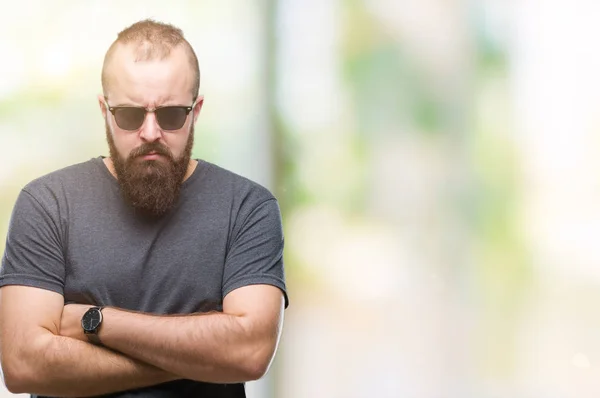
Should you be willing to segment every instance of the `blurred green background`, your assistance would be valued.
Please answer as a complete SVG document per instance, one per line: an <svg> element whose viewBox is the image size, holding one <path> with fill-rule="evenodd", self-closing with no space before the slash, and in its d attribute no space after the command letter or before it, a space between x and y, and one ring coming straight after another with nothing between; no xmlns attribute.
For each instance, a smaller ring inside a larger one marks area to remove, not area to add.
<svg viewBox="0 0 600 398"><path fill-rule="evenodd" d="M201 91L206 101L196 127L194 155L253 179L274 191L282 207L286 237L286 270L291 302L277 359L265 380L248 384L248 397L389 397L440 398L597 397L600 393L600 316L596 306L600 301L600 116L600 51L596 48L598 4L589 1L417 0L322 0L120 1L29 0L12 3L0 16L0 134L3 151L0 161L0 239L4 242L11 210L20 189L29 181L50 171L108 153L96 95L101 92L100 74L104 53L119 31L137 20L150 17L179 26L196 50L202 71ZM0 387L0 397L11 396Z"/></svg>

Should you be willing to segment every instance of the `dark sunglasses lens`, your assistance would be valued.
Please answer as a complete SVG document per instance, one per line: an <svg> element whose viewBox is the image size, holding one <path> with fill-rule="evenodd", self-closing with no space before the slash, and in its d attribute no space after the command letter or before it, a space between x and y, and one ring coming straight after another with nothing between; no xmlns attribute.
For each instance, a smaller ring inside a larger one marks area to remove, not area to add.
<svg viewBox="0 0 600 398"><path fill-rule="evenodd" d="M186 120L188 113L186 107L163 107L165 108L160 108L155 111L157 121L160 126L162 130L176 130L182 128Z"/></svg>
<svg viewBox="0 0 600 398"><path fill-rule="evenodd" d="M120 108L116 109L114 114L116 123L121 129L128 130L135 130L139 129L142 125L144 121L145 117L145 110L138 108L129 108Z"/></svg>

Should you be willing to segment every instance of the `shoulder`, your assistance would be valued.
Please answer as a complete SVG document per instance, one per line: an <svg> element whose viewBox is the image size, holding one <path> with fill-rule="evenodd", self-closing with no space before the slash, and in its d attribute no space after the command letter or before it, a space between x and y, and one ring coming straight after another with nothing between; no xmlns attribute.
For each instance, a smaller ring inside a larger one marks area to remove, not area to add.
<svg viewBox="0 0 600 398"><path fill-rule="evenodd" d="M199 183L206 189L214 193L230 196L235 201L250 207L255 207L268 200L277 200L271 190L255 181L229 170L212 163L205 161L199 160L199 165L203 170L203 175Z"/></svg>
<svg viewBox="0 0 600 398"><path fill-rule="evenodd" d="M50 199L65 195L70 192L86 189L86 184L95 179L99 170L99 164L103 161L99 158L95 158L89 160L61 168L48 173L32 180L23 187L23 191L39 200Z"/></svg>

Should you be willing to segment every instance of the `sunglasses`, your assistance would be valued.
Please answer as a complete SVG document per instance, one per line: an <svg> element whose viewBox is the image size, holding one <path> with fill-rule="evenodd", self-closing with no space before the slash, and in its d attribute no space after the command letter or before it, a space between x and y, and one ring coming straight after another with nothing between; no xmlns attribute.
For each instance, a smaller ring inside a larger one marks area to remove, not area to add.
<svg viewBox="0 0 600 398"><path fill-rule="evenodd" d="M155 114L157 122L162 130L177 130L183 127L186 121L189 112L193 109L194 105L190 106L169 106L159 107L152 110L143 107L127 106L122 106L110 107L106 102L106 107L113 115L116 123L118 127L124 130L138 130L143 124L147 113L152 112Z"/></svg>

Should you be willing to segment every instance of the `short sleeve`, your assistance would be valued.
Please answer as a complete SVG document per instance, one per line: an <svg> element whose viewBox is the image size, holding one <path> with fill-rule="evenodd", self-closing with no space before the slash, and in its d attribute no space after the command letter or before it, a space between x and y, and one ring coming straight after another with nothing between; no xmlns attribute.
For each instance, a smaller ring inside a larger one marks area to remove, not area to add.
<svg viewBox="0 0 600 398"><path fill-rule="evenodd" d="M57 215L52 215L48 208L43 207L28 191L22 190L18 197L10 219L4 255L0 268L0 287L8 285L23 285L41 288L63 294L65 274L65 265L63 251L61 243L60 224Z"/></svg>
<svg viewBox="0 0 600 398"><path fill-rule="evenodd" d="M265 201L260 204L245 218L233 237L226 257L223 278L223 297L233 290L244 286L258 284L266 284L278 287L284 294L286 309L289 303L285 283L283 256L284 241L282 223L280 211L277 201L273 198Z"/></svg>

